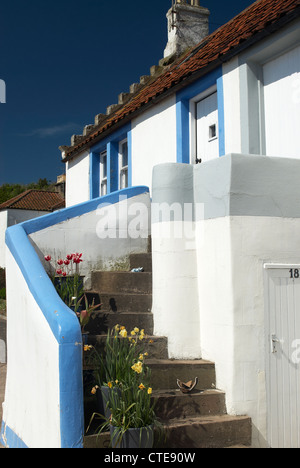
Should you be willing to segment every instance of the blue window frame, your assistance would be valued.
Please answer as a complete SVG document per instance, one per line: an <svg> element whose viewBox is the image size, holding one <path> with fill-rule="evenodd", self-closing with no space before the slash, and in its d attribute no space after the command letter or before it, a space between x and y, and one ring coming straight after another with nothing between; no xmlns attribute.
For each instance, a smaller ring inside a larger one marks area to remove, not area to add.
<svg viewBox="0 0 300 468"><path fill-rule="evenodd" d="M190 125L190 100L202 93L212 86L217 85L218 100L219 140L219 156L223 156L225 152L224 112L223 84L222 71L222 67L219 67L203 77L198 81L178 92L176 96L176 100L177 150L177 163L190 163L190 136L191 132Z"/></svg>
<svg viewBox="0 0 300 468"><path fill-rule="evenodd" d="M90 153L90 200L99 197L101 193L101 186L100 174L104 172L100 169L101 161L105 165L106 177L106 190L107 194L120 190L120 182L119 159L120 151L119 146L121 141L127 140L127 175L126 182L128 187L132 187L132 169L131 160L132 148L131 125L130 123L115 132L91 148ZM104 152L106 152L105 162L103 158Z"/></svg>

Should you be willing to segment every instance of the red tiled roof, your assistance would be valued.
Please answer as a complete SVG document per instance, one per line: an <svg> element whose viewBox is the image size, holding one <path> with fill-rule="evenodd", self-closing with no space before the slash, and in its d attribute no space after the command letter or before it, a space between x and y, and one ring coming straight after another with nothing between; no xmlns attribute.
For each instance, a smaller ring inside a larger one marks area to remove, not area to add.
<svg viewBox="0 0 300 468"><path fill-rule="evenodd" d="M65 202L63 198L58 193L54 192L38 190L32 190L28 190L13 198L5 202L0 205L0 210L11 209L17 209L39 211L45 211L50 212L65 207Z"/></svg>
<svg viewBox="0 0 300 468"><path fill-rule="evenodd" d="M127 103L106 119L104 123L80 142L66 150L65 162L82 148L101 138L101 134L126 118L157 97L162 95L180 83L184 86L186 84L201 70L204 74L208 66L217 66L229 59L243 45L251 46L253 40L263 38L266 31L271 32L279 27L280 20L284 19L285 24L300 15L300 0L259 0L206 38L184 56L168 68L159 76L147 84Z"/></svg>

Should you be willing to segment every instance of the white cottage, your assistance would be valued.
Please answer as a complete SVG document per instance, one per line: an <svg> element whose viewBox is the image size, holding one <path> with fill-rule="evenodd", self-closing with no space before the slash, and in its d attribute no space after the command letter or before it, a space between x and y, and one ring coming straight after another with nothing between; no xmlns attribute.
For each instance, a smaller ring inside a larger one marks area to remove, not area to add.
<svg viewBox="0 0 300 468"><path fill-rule="evenodd" d="M167 14L169 39L164 56L157 67L151 67L151 75L132 85L128 93L120 93L118 105L108 107L106 114L96 115L95 124L86 127L82 136L74 136L70 147L61 147L63 160L66 164L68 206L128 187L139 185L149 185L153 203L181 204L183 211L186 202L203 206L202 219L193 218L192 223L196 233L194 243L187 243L187 238L162 239L161 224L170 223L170 213L162 219L152 214L153 268L153 310L156 334L168 336L170 357L193 359L200 357L216 361L219 388L226 389L227 406L233 414L249 414L253 421L253 439L255 445L300 446L298 398L300 379L293 366L278 361L278 347L290 355L300 332L300 327L290 325L296 321L296 308L289 310L295 294L286 282L299 268L292 265L300 262L299 226L300 89L300 5L298 0L259 0L219 29L208 36L209 11L195 2L176 1ZM298 415L296 426L278 428L277 421L290 420L296 411ZM287 409L279 409L282 397L290 401ZM289 313L283 319L277 311L274 318L274 307ZM282 384L285 375L291 383ZM182 317L182 303L186 312ZM179 221L174 213L174 224ZM265 353L272 347L272 354Z"/></svg>
<svg viewBox="0 0 300 468"><path fill-rule="evenodd" d="M230 153L237 153L297 158L299 154L298 130L300 122L299 46L298 1L259 1L212 34L207 36L209 11L195 2L177 1L168 13L168 24L169 40L165 50L165 57L158 66L151 67L151 76L141 78L140 82L131 86L129 92L120 94L118 104L108 107L107 112L96 116L94 125L86 126L82 136L73 136L71 147L61 147L63 160L66 164L67 184L66 202L68 206L129 186L142 185L152 186L152 170L155 165L167 162L194 164L217 158Z"/></svg>
<svg viewBox="0 0 300 468"><path fill-rule="evenodd" d="M226 410L230 416L249 415L252 422L252 444L257 447L300 447L300 323L297 312L300 306L300 149L298 132L300 121L300 0L259 0L212 34L208 36L208 11L196 1L176 0L167 15L169 36L163 60L131 87L128 93L120 93L118 104L109 106L105 114L97 114L94 125L86 125L82 135L72 137L71 146L60 147L66 167L66 209L10 229L6 235L8 310L8 357L11 350L1 436L6 446L30 446L82 447L82 378L81 333L75 317L58 299L36 254L75 250L85 252L87 282L91 271L119 264L132 252L147 252L149 233L152 237L153 303L154 335L167 337L169 359L175 360L207 360L215 363L217 388L226 392ZM112 229L101 230L103 209L108 210L107 221L113 220ZM23 387L22 400L14 393L21 376ZM21 365L16 355L23 355Z"/></svg>

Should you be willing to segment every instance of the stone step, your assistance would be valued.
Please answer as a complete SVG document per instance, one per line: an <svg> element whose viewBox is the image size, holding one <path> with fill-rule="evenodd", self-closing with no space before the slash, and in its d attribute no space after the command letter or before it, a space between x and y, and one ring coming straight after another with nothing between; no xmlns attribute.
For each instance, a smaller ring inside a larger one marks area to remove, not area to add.
<svg viewBox="0 0 300 468"><path fill-rule="evenodd" d="M226 414L225 393L218 390L208 390L200 391L195 389L190 393L184 394L179 390L172 390L154 391L153 396L156 402L155 405L155 411L158 417L164 420L174 419L177 418L184 419L197 416Z"/></svg>
<svg viewBox="0 0 300 468"><path fill-rule="evenodd" d="M108 330L113 328L115 325L125 326L128 331L130 331L137 327L140 329L144 329L149 335L153 335L153 317L152 313L146 312L145 313L131 312L116 313L112 312L97 312L99 311L93 313L92 317L85 330L89 332L92 335L100 335L107 334Z"/></svg>
<svg viewBox="0 0 300 468"><path fill-rule="evenodd" d="M187 448L191 449L196 448L223 448L238 445L251 446L251 419L246 416L233 416L225 415L204 416L189 418L182 420L178 419L170 420L164 423L164 432L162 440L156 445L161 448L167 447L172 448L183 449Z"/></svg>
<svg viewBox="0 0 300 468"><path fill-rule="evenodd" d="M144 272L152 272L152 254L150 253L138 253L136 254L131 254L130 257L130 270L135 269L133 268L138 268L142 267L144 270Z"/></svg>
<svg viewBox="0 0 300 468"><path fill-rule="evenodd" d="M147 312L151 312L152 308L152 294L130 293L102 293L92 290L94 291L87 291L86 293L88 298L89 304L93 304L93 299L95 304L102 304L101 311L110 311L115 313L120 312L137 312L142 313Z"/></svg>
<svg viewBox="0 0 300 468"><path fill-rule="evenodd" d="M185 383L198 377L198 382L197 389L200 390L215 389L216 384L215 367L213 362L201 360L173 360L161 358L159 359L147 359L146 362L151 369L152 377L151 381L153 390L175 390L178 388L177 383L177 378ZM148 354L152 357L152 354Z"/></svg>
<svg viewBox="0 0 300 468"><path fill-rule="evenodd" d="M192 448L223 448L237 446L249 447L251 444L251 419L246 416L214 415L216 416L200 416L181 420L177 419L164 422L162 433L156 441L154 447L155 448L194 449ZM109 448L110 444L110 436L108 432L97 435L88 436L84 437L84 448Z"/></svg>
<svg viewBox="0 0 300 468"><path fill-rule="evenodd" d="M163 360L168 360L168 353L167 338L163 337L147 335L144 340L140 342L140 348L141 352L146 352L152 357L154 361L162 359ZM90 345L92 345L101 352L103 350L107 336L105 335L90 335L88 340ZM155 387L158 389L161 387ZM147 332L147 330L144 331ZM148 365L148 359L147 362Z"/></svg>
<svg viewBox="0 0 300 468"><path fill-rule="evenodd" d="M119 293L152 294L152 273L148 272L135 273L120 271L93 271L91 277L92 285L92 289L100 292L101 293Z"/></svg>

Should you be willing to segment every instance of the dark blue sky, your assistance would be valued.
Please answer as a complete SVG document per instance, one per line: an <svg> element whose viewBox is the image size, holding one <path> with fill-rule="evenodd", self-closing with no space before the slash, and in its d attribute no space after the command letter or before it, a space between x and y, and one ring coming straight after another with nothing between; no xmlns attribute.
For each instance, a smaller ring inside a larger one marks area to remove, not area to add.
<svg viewBox="0 0 300 468"><path fill-rule="evenodd" d="M167 39L167 28L166 13L172 4L172 0L109 0L53 0L49 3L38 0L12 0L0 2L0 41L1 47L0 78L6 82L6 104L0 104L0 185L7 183L30 183L44 177L53 182L64 170L58 145L69 145L71 134L81 134L84 126L94 122L94 115L105 112L108 105L117 103L118 94L128 91L130 84L139 81L140 76L149 74L149 68L162 58ZM202 0L201 4L211 10L211 32L254 2L250 0Z"/></svg>

